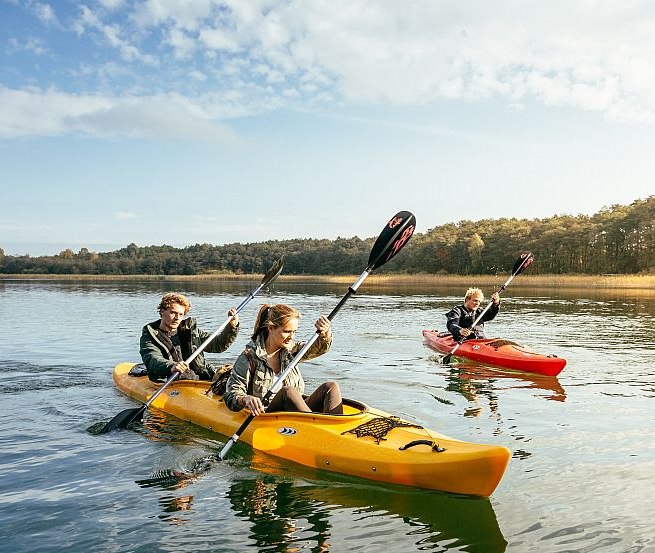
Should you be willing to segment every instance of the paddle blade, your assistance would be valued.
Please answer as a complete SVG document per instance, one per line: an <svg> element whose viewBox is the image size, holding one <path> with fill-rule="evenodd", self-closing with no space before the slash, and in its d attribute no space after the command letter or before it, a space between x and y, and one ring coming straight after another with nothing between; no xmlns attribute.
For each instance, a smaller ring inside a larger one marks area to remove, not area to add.
<svg viewBox="0 0 655 553"><path fill-rule="evenodd" d="M280 257L269 269L264 275L261 282L262 287L263 287L269 284L282 272L284 265L284 257Z"/></svg>
<svg viewBox="0 0 655 553"><path fill-rule="evenodd" d="M134 422L139 422L142 420L146 407L145 405L138 408L125 409L113 418L102 428L96 433L101 434L107 433L117 429L124 429Z"/></svg>
<svg viewBox="0 0 655 553"><path fill-rule="evenodd" d="M532 264L534 260L534 255L530 252L526 251L521 253L515 263L512 272L513 276L520 274Z"/></svg>
<svg viewBox="0 0 655 553"><path fill-rule="evenodd" d="M369 257L368 271L375 270L393 258L407 243L414 233L416 222L415 216L411 213L407 211L400 211L393 217L389 221L379 236L374 244Z"/></svg>

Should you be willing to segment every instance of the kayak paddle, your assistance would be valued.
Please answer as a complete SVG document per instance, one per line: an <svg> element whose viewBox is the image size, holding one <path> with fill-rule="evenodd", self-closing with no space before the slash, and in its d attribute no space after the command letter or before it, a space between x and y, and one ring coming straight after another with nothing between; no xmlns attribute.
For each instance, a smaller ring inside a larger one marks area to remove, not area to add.
<svg viewBox="0 0 655 553"><path fill-rule="evenodd" d="M141 421L146 410L159 395L173 382L179 377L180 373L176 371L165 382L148 400L145 404L138 408L125 409L108 422L104 427L100 429L97 433L102 434L118 429L127 428L130 424ZM280 258L272 265L263 277L260 284L255 288L249 294L236 309L237 314L251 301L260 290L272 282L281 272L283 268L283 258ZM206 348L209 343L225 329L232 319L231 316L205 340L185 361L188 364Z"/></svg>
<svg viewBox="0 0 655 553"><path fill-rule="evenodd" d="M511 276L508 279L496 292L500 294L510 284L514 277L522 272L534 262L534 255L530 252L522 252L514 264ZM464 341L464 339L460 338L453 349L443 357L442 364L448 364L456 351ZM471 325L471 328L475 328L485 314L493 303L490 301L484 309Z"/></svg>
<svg viewBox="0 0 655 553"><path fill-rule="evenodd" d="M416 220L413 214L407 211L400 211L387 224L375 242L369 256L369 261L365 270L342 298L327 318L331 321L352 294L356 293L357 289L369 274L393 258L406 244L414 233ZM273 384L261 400L266 405L282 386L285 377L299 362L320 335L318 329L284 370L280 372ZM255 417L250 413L241 425L216 456L217 460L223 460L231 448L239 439L242 434Z"/></svg>

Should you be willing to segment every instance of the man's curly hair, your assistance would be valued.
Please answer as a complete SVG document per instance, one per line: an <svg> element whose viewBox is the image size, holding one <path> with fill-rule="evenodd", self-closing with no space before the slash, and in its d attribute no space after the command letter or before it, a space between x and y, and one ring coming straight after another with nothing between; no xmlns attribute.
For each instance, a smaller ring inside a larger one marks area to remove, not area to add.
<svg viewBox="0 0 655 553"><path fill-rule="evenodd" d="M171 292L165 294L162 298L159 304L158 309L160 312L169 308L172 304L176 303L183 306L185 310L185 314L188 313L191 307L191 304L187 298L183 295L178 293Z"/></svg>

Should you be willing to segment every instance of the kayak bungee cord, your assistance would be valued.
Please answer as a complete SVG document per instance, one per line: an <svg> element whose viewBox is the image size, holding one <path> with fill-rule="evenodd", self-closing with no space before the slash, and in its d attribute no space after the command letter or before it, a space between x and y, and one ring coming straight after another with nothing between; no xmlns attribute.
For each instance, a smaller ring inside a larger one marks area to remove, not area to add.
<svg viewBox="0 0 655 553"><path fill-rule="evenodd" d="M409 427L423 430L431 439L430 441L426 440L414 440L397 449L404 451L417 445L430 445L433 451L441 453L445 451L445 448L440 448L430 431L421 425L411 423L402 420L396 416L387 417L379 416L354 428L340 433L343 435L349 433L355 434L357 438L368 437L372 437L379 445L381 440L386 440L386 435L395 428Z"/></svg>

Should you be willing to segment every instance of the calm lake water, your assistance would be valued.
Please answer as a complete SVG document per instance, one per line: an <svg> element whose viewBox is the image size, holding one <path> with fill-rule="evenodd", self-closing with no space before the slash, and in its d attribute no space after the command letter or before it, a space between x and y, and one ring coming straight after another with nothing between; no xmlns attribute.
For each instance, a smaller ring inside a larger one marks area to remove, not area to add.
<svg viewBox="0 0 655 553"><path fill-rule="evenodd" d="M490 500L387 485L307 469L259 454L240 444L203 476L180 487L140 487L136 482L164 468L189 468L195 459L219 451L226 438L185 422L153 412L142 428L97 436L86 429L138 404L114 389L111 372L120 361L139 361L138 340L143 323L157 319L156 306L163 292L175 289L189 295L201 327L211 331L224 321L228 307L238 304L257 283L136 283L0 281L0 395L4 417L0 430L0 525L3 551L70 551L379 552L439 551L520 552L655 552L655 293L612 291L530 290L519 287L519 278L504 294L501 315L487 326L487 336L508 338L541 352L565 357L569 363L559 377L552 378L466 365L445 366L421 341L423 328L444 328L444 312L461 299L463 289L360 288L334 319L334 346L327 355L301 366L309 387L330 378L339 381L346 395L448 435L472 442L504 444L514 453L502 482ZM310 338L317 315L329 313L348 288L336 285L276 285L241 311L242 332L228 353L210 356L215 363L231 362L248 339L256 311L262 302L291 303L305 314L297 337Z"/></svg>

